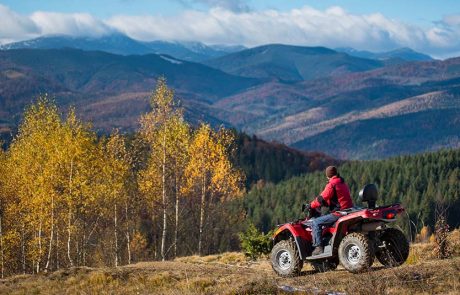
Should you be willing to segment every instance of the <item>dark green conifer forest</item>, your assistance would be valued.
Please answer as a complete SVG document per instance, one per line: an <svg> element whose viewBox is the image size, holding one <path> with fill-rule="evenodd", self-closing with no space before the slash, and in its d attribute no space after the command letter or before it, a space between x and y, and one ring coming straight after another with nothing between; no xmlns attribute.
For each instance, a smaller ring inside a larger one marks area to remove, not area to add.
<svg viewBox="0 0 460 295"><path fill-rule="evenodd" d="M385 160L371 161L354 161L345 163L339 166L339 171L349 185L355 205L361 206L357 198L359 190L367 183L374 183L378 185L380 196L379 205L399 202L404 205L408 214L401 219L399 224L408 233L415 234L415 229L420 229L424 224L433 227L435 216L435 209L437 202L448 206L448 221L451 226L458 227L460 223L460 149L456 149L408 156L402 156ZM244 206L248 216L256 225L260 229L266 232L273 228L277 224L287 222L303 216L300 209L302 203L312 199L321 192L327 181L323 171L305 174L276 184L269 183L254 186L244 199ZM411 227L409 227L408 215L411 219Z"/></svg>

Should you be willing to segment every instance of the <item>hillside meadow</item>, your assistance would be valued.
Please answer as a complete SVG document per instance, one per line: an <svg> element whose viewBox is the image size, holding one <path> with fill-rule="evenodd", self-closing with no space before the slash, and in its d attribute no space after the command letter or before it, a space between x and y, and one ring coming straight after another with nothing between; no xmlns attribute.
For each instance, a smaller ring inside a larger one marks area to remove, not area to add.
<svg viewBox="0 0 460 295"><path fill-rule="evenodd" d="M324 273L314 273L308 265L304 266L301 276L293 278L280 278L276 276L267 260L263 258L256 261L248 261L242 253L232 252L203 257L195 256L184 257L165 262L141 262L117 268L94 268L84 267L65 269L54 272L35 275L20 275L0 280L0 293L17 294L168 294L370 294L374 295L387 294L458 294L460 290L460 279L458 275L460 268L460 258L437 260L432 257L433 244L413 244L408 262L401 267L390 269L383 268L377 264L367 273L352 274L339 267L336 271ZM456 255L460 254L458 247Z"/></svg>

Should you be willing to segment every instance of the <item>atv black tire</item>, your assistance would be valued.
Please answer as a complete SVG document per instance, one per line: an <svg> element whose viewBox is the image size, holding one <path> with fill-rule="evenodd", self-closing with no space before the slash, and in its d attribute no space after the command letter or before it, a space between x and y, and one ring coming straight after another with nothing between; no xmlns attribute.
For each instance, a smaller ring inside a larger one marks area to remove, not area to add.
<svg viewBox="0 0 460 295"><path fill-rule="evenodd" d="M294 241L290 239L288 240L283 240L276 244L273 248L271 252L271 262L273 270L281 277L291 277L300 275L301 270L303 266L303 261L301 260Z"/></svg>
<svg viewBox="0 0 460 295"><path fill-rule="evenodd" d="M324 261L315 261L311 262L311 265L314 271L322 273L323 272L331 271L336 269L339 263L336 261L322 260Z"/></svg>
<svg viewBox="0 0 460 295"><path fill-rule="evenodd" d="M340 262L344 268L353 273L359 273L368 270L372 264L375 256L372 245L369 239L366 235L359 233L351 233L343 238L339 246L338 253L339 258Z"/></svg>
<svg viewBox="0 0 460 295"><path fill-rule="evenodd" d="M376 253L376 257L381 264L387 267L394 267L402 265L407 259L409 254L409 243L404 234L400 230L393 228L387 228L384 232L380 237L380 239L384 245L386 246Z"/></svg>

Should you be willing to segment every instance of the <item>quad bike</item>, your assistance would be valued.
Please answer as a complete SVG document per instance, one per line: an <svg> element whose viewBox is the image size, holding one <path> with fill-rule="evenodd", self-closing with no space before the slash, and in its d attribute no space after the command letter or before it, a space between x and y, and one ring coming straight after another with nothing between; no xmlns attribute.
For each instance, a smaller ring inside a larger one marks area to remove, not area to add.
<svg viewBox="0 0 460 295"><path fill-rule="evenodd" d="M387 227L389 223L396 221L397 215L402 213L405 209L399 204L375 207L378 195L377 188L374 184L367 184L359 194L359 198L368 204L368 208L359 208L355 207L341 211L336 211L342 215L332 226L323 227L322 237L324 252L319 255L311 256L313 251L311 222L315 217L311 209L306 219L302 219L281 225L275 232L273 238L273 247L271 253L271 263L274 270L278 275L286 277L299 275L305 261L309 262L316 271L323 272L335 269L339 263L350 272L357 273L368 270L373 263L375 256L382 265L389 267L399 266L405 262L409 253L409 244L404 234L398 229Z"/></svg>

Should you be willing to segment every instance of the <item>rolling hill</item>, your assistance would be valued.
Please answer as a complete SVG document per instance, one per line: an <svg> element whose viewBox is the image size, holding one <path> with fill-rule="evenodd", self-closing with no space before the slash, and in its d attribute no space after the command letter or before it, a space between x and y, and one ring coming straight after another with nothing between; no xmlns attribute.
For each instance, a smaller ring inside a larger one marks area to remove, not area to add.
<svg viewBox="0 0 460 295"><path fill-rule="evenodd" d="M148 109L148 96L155 86L156 80L162 76L166 77L170 86L174 88L179 99L183 101L184 107L188 110L187 115L193 120L203 120L222 123L222 120L213 119L212 112L207 112L203 106L221 98L246 89L258 83L259 80L234 76L200 64L178 60L169 56L152 54L146 55L121 56L102 52L67 49L53 49L45 50L20 49L0 51L0 109L6 120L15 125L25 106L40 94L48 93L57 98L58 103L64 106L73 104L82 113L84 118L92 121L97 128L108 129L116 126L131 129L136 126L139 116Z"/></svg>
<svg viewBox="0 0 460 295"><path fill-rule="evenodd" d="M362 50L358 50L351 48L336 48L335 51L343 52L353 56L370 59L374 59L379 60L398 63L410 61L430 61L434 59L430 56L423 53L417 52L409 48L401 48L389 51L383 52L373 52Z"/></svg>
<svg viewBox="0 0 460 295"><path fill-rule="evenodd" d="M203 62L210 66L232 74L246 77L285 81L297 81L317 79L322 77L335 76L351 72L359 72L377 68L383 65L380 61L366 59L355 57L323 47L310 47L294 46L278 44L270 44L241 51Z"/></svg>
<svg viewBox="0 0 460 295"><path fill-rule="evenodd" d="M416 62L389 66L370 71L349 74L289 84L277 82L268 83L254 87L246 92L239 93L216 102L215 105L231 114L226 120L250 133L255 133L263 138L280 141L294 146L298 148L326 150L330 154L344 158L378 158L397 154L431 150L441 147L459 147L459 139L455 134L460 128L459 116L460 100L458 93L460 70L460 58L455 58L444 61ZM422 123L427 115L448 118L451 120L425 120L425 125L430 122L424 133L411 134L418 129L417 123ZM345 130L351 130L355 130L353 136L361 140L353 144ZM384 140L384 136L391 138L399 138L398 145L394 146L391 141ZM395 128L385 129L390 119ZM369 122L373 122L373 126L370 130L365 129ZM423 139L435 140L428 145ZM366 137L371 132L377 133L372 137ZM415 115L419 121L412 121ZM367 139L366 145L359 145ZM366 121L371 119L379 119L376 121ZM338 130L343 130L335 137ZM425 115L416 116L418 112ZM379 132L386 130L385 135Z"/></svg>
<svg viewBox="0 0 460 295"><path fill-rule="evenodd" d="M184 61L164 54L130 55L118 55L97 51L87 51L72 49L13 49L0 51L0 130L3 135L9 133L16 126L25 105L29 104L39 93L50 93L64 107L74 105L83 118L92 122L99 131L106 131L115 128L134 130L141 114L148 110L148 97L158 77L165 76L186 110L186 117L193 122L203 121L231 126L269 141L274 140L301 149L326 151L336 158L370 159L438 149L444 147L460 147L457 131L460 127L460 58L390 64L354 57L322 47L302 47L278 45L268 45L235 53L209 61L213 66Z"/></svg>

